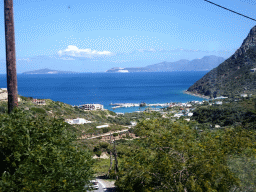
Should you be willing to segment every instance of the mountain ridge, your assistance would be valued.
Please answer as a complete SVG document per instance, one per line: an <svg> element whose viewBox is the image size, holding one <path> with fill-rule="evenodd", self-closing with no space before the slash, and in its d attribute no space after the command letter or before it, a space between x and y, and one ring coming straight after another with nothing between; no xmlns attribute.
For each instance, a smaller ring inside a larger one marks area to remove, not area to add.
<svg viewBox="0 0 256 192"><path fill-rule="evenodd" d="M229 96L233 97L242 93L255 94L256 92L256 74L253 69L256 68L256 25L250 31L240 47L233 55L223 62L217 67L213 69L200 79L191 86L187 91L191 93L198 94L211 97L224 96Z"/></svg>
<svg viewBox="0 0 256 192"><path fill-rule="evenodd" d="M225 60L223 57L213 56L215 55L212 55L208 56L204 56L203 58L199 59L195 59L190 61L185 59L173 62L166 62L166 61L159 63L151 65L149 65L145 67L132 68L121 68L115 67L108 70L106 72L110 73L111 72L120 72L124 71L133 72L158 72L177 71L207 71L212 69L216 67L222 62Z"/></svg>

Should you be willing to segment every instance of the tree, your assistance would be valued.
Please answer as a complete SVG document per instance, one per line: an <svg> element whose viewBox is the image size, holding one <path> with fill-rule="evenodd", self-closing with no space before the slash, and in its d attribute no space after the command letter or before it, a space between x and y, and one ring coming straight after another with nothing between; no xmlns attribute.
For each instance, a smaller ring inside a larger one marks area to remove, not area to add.
<svg viewBox="0 0 256 192"><path fill-rule="evenodd" d="M83 149L77 147L75 141L77 136L69 130L71 128L63 120L55 119L50 119L49 117L41 116L35 117L27 114L17 109L16 108L12 114L0 114L0 162L1 166L0 171L1 175L0 184L0 191L76 191L80 191L84 189L85 184L89 184L89 180L91 179L93 173L91 168L93 161L89 152Z"/></svg>
<svg viewBox="0 0 256 192"><path fill-rule="evenodd" d="M172 123L167 119L154 119L156 120L141 121L134 130L142 138L135 144L140 147L133 151L133 155L125 157L123 162L119 165L119 179L115 182L120 191L127 191L141 192L156 191L160 192L169 191L189 192L220 191L229 191L231 187L239 185L239 180L229 169L226 157L227 154L223 148L228 149L233 146L228 143L221 143L225 138L224 136L219 139L218 132L210 132L205 131L200 134L193 128L189 128L186 124Z"/></svg>

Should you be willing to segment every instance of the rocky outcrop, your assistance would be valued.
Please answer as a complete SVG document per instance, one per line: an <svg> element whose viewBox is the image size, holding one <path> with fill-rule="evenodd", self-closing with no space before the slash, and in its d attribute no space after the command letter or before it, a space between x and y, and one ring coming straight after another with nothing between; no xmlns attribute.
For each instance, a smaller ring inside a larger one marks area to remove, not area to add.
<svg viewBox="0 0 256 192"><path fill-rule="evenodd" d="M250 30L248 35L243 42L240 48L229 58L222 63L217 67L213 69L204 76L188 89L189 92L203 95L213 97L222 96L220 95L227 96L233 96L238 95L242 93L250 93L254 94L256 91L256 74L252 69L256 67L256 26Z"/></svg>

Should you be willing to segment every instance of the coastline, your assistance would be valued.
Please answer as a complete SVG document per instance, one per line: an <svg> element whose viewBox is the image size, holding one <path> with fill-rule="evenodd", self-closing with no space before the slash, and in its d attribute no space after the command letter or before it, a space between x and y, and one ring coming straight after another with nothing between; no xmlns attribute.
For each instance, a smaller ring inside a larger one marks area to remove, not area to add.
<svg viewBox="0 0 256 192"><path fill-rule="evenodd" d="M210 99L210 97L209 96L205 96L200 94L196 94L188 91L187 90L183 91L184 94L188 94L194 96L206 99Z"/></svg>

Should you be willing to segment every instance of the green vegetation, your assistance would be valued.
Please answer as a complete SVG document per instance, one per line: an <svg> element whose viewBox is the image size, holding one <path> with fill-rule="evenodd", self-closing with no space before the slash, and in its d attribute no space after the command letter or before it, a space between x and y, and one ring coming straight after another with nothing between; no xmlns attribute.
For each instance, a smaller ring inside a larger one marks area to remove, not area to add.
<svg viewBox="0 0 256 192"><path fill-rule="evenodd" d="M86 183L88 184L93 175L92 166L93 162L89 151L79 147L76 142L76 136L72 130L73 128L59 119L54 119L46 116L38 115L36 117L28 113L17 110L10 114L1 114L0 117L0 130L1 167L0 191L74 191L79 191L83 190Z"/></svg>
<svg viewBox="0 0 256 192"><path fill-rule="evenodd" d="M243 175L247 175L247 180L252 173L248 173L241 169L237 170L233 163L241 163L241 160L237 161L237 156L240 158L247 158L252 165L255 161L256 149L256 132L243 129L214 130L216 131L205 130L199 133L196 129L189 127L186 123L176 122L174 123L167 119L158 119L147 121L142 121L136 126L135 131L142 139L135 141L137 146L127 150L123 163L119 167L120 171L118 175L119 179L115 182L120 191L197 191L228 191L234 188L240 188L243 192L242 187L245 186L239 178ZM254 177L247 181L247 186L255 191Z"/></svg>
<svg viewBox="0 0 256 192"><path fill-rule="evenodd" d="M78 108L63 103L46 100L46 105L40 106L33 104L31 98L24 99L19 105L20 109L9 115L7 115L7 102L0 102L0 129L1 165L3 165L1 169L0 191L32 191L36 189L40 191L81 191L93 176L106 176L111 179L116 179L116 185L120 191L160 191L240 191L256 191L256 185L256 131L255 127L256 121L256 100L252 98L244 98L236 102L231 99L223 100L223 105L215 105L213 100L195 108L190 122L185 121L183 117L175 120L171 117L175 111L180 111L179 107L166 109L166 118L162 118L162 114L157 112L127 113L123 115L117 115L109 111L84 111ZM124 134L114 133L112 138L117 137L114 142L101 137L88 140L79 138L83 135L100 134L127 128L131 121L136 121L137 125ZM79 117L92 121L92 124L76 125L70 125L64 122L66 118L70 119ZM110 169L110 159L91 159L95 155L99 158L104 152L112 159L112 166ZM111 127L96 129L96 125L101 125L107 123ZM115 150L119 168L115 171ZM140 138L134 139L128 133L133 133ZM214 129L215 125L221 125L220 129Z"/></svg>
<svg viewBox="0 0 256 192"><path fill-rule="evenodd" d="M256 111L255 107L256 105L256 101L253 97L248 99L244 99L240 101L236 102L234 102L224 103L223 105L207 106L208 107L203 106L197 107L193 112L193 119L195 120L206 127L209 127L210 123L211 124L213 128L216 124L222 126L220 127L232 126L236 126L241 125L245 128L250 128L255 129L256 119Z"/></svg>

